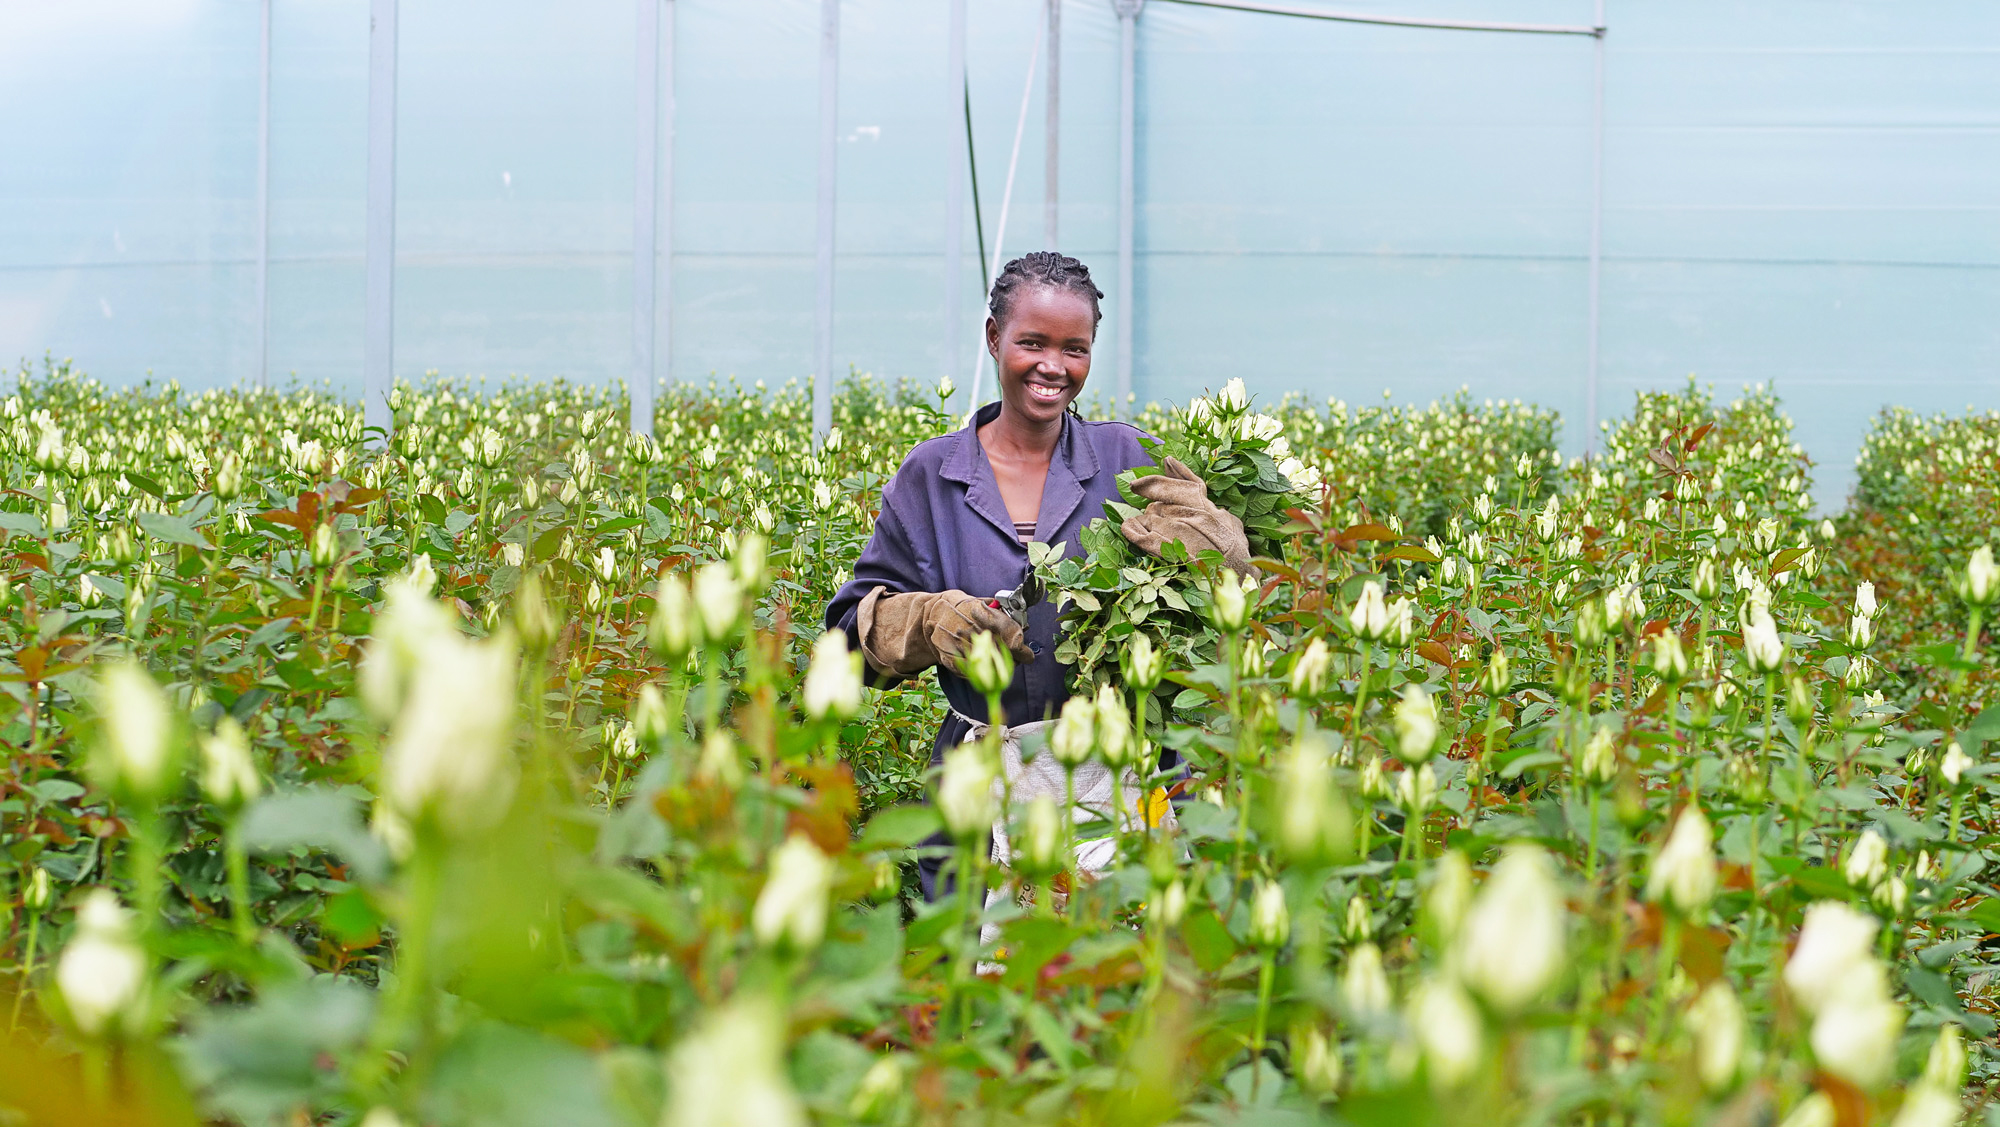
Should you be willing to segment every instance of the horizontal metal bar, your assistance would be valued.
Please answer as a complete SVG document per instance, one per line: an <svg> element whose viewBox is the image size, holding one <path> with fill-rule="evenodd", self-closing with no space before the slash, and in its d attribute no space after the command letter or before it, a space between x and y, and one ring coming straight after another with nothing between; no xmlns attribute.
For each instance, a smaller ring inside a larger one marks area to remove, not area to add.
<svg viewBox="0 0 2000 1127"><path fill-rule="evenodd" d="M1335 11L1255 0L1162 0L1167 2L1266 14L1370 25L1488 32L1599 37L1605 33L1605 27L1472 21L1386 16L1373 14Z"/></svg>

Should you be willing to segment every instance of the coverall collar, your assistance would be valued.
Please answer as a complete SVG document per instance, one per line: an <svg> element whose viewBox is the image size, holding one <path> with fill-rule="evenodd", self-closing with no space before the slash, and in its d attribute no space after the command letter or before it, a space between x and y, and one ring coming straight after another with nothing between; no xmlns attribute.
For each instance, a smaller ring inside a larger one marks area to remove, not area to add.
<svg viewBox="0 0 2000 1127"><path fill-rule="evenodd" d="M1002 404L997 401L978 408L969 424L952 435L953 445L939 469L940 477L966 485L967 505L1012 540L1015 536L1012 521L976 431L999 416ZM1082 484L1097 476L1100 464L1091 443L1084 440L1073 420L1065 414L1063 428L1052 454L1038 514L1036 539L1044 541L1064 525L1086 496Z"/></svg>

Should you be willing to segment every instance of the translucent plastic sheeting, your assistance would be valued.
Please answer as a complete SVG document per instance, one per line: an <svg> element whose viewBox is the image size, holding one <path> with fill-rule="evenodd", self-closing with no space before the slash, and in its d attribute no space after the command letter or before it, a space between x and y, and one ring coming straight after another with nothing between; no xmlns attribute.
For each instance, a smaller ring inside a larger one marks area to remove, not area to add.
<svg viewBox="0 0 2000 1127"><path fill-rule="evenodd" d="M1136 294L1109 293L1097 371L1111 386L1113 318L1134 315L1137 395L1177 399L1241 374L1260 392L1423 401L1458 388L1560 408L1579 451L1587 369L1592 40L1319 23L1150 0L1139 20ZM1817 458L1822 502L1844 496L1859 435L1882 404L1956 410L2000 395L2000 8L1968 0L1911 5L1882 0L1608 0L1600 404L1607 417L1624 412L1634 389L1674 385L1692 373L1726 396L1746 382L1774 381ZM253 0L73 0L0 5L0 288L0 358L65 356L113 383L171 377L195 387L254 380L259 5ZM631 370L634 0L404 0L400 21L397 372L621 379ZM661 311L662 369L678 378L805 379L812 364L819 0L674 0L673 309ZM944 155L963 109L945 88L946 6L934 0L846 0L842 8L836 362L892 377L968 379L974 354L943 356ZM270 347L272 373L359 391L368 0L273 0ZM1064 0L1061 247L1089 261L1107 292L1116 276L1118 34L1109 0ZM990 242L1025 70L1045 0L971 0L968 51L982 202ZM1588 25L1591 0L1326 0L1323 6L1409 16ZM1043 116L1036 84L1007 245L1041 245ZM964 287L973 324L980 262L968 221Z"/></svg>

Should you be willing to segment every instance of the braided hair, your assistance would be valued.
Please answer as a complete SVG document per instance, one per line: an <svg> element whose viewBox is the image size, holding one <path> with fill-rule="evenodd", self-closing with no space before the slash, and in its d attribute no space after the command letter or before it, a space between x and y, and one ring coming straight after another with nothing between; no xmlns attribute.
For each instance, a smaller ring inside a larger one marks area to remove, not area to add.
<svg viewBox="0 0 2000 1127"><path fill-rule="evenodd" d="M1051 251L1038 251L1024 255L1007 263L995 281L989 299L989 313L996 323L1004 325L1022 288L1030 285L1051 287L1086 298L1093 310L1093 326L1101 322L1102 316L1099 301L1104 295L1093 282L1088 268L1080 260Z"/></svg>

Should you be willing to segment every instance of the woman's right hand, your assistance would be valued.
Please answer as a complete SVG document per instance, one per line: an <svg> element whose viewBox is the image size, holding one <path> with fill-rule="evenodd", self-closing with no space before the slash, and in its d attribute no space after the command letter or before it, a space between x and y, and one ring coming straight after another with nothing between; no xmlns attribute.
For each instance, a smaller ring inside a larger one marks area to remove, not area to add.
<svg viewBox="0 0 2000 1127"><path fill-rule="evenodd" d="M956 590L891 594L880 588L864 600L858 622L862 650L868 661L882 674L909 676L933 665L941 665L957 674L974 638L981 632L989 632L1022 664L1035 658L1019 625L987 599Z"/></svg>

